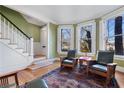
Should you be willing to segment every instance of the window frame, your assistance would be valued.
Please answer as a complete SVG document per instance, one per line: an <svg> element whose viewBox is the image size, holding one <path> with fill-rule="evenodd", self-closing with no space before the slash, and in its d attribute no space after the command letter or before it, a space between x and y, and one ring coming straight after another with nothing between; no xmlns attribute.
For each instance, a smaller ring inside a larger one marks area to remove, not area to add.
<svg viewBox="0 0 124 93"><path fill-rule="evenodd" d="M100 22L99 23L100 28L99 29L100 33L99 34L99 44L100 48L99 46L100 50L105 50L105 45L106 47L105 43L106 45L105 41L107 37L107 27L106 29L107 25L107 20L114 18L118 16L120 16L124 15L124 7L123 7L119 9L106 15L102 17ZM115 59L120 60L124 60L124 55L114 55Z"/></svg>
<svg viewBox="0 0 124 93"><path fill-rule="evenodd" d="M73 25L59 25L57 31L57 52L60 54L67 54L67 51L61 51L61 39L62 41L61 36L61 29L71 29L71 34L70 45L70 49L74 49L74 29Z"/></svg>
<svg viewBox="0 0 124 93"><path fill-rule="evenodd" d="M76 31L76 47L78 55L85 55L85 53L80 52L80 31L81 27L89 25L92 25L92 30L91 34L92 38L91 36L91 43L92 41L91 45L91 49L92 49L90 53L87 53L88 56L94 56L96 53L96 24L95 20L91 20L93 21L89 21L82 23L77 24Z"/></svg>

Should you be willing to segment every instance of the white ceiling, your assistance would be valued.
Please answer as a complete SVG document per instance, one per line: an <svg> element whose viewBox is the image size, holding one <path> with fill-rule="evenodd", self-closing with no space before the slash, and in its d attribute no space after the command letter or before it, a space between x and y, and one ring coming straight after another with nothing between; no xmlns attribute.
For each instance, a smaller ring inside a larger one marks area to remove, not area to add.
<svg viewBox="0 0 124 93"><path fill-rule="evenodd" d="M50 22L57 24L74 24L79 23L83 21L92 19L100 17L118 8L123 7L119 5L61 5L63 6L59 5L14 5L16 6L8 5L10 6L6 6L8 7L18 11L35 19L37 19L37 21L41 21L41 23L45 23L43 24Z"/></svg>
<svg viewBox="0 0 124 93"><path fill-rule="evenodd" d="M38 26L46 25L45 24L45 23L33 17L23 14L22 15L26 20L28 22L32 24L34 24Z"/></svg>

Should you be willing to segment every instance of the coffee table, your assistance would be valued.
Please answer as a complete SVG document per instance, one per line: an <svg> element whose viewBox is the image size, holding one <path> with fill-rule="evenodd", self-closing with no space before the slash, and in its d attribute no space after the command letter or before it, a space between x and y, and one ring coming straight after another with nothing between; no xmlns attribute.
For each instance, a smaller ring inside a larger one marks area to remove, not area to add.
<svg viewBox="0 0 124 93"><path fill-rule="evenodd" d="M92 60L92 58L90 57L79 57L79 62L80 70L82 66L85 70L87 74L88 72L88 62Z"/></svg>

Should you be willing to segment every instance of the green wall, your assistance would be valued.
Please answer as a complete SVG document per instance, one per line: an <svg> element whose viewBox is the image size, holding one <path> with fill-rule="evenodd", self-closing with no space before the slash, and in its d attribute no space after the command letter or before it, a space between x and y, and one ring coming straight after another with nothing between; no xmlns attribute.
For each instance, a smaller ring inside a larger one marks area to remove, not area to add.
<svg viewBox="0 0 124 93"><path fill-rule="evenodd" d="M40 33L40 27L32 24L28 23L20 13L6 7L2 6L0 6L0 12L3 14L10 20L19 28L26 34L30 37L33 37L34 38L34 42L39 42L40 40L40 35L39 37Z"/></svg>
<svg viewBox="0 0 124 93"><path fill-rule="evenodd" d="M48 34L49 38L48 37L49 41L49 57L51 58L55 58L57 55L57 28L58 26L54 24L50 23L49 23L48 27L49 29L49 33L48 31L49 35Z"/></svg>
<svg viewBox="0 0 124 93"><path fill-rule="evenodd" d="M33 24L28 24L29 32L30 36L33 37L35 43L36 42L40 42L40 31L41 27L38 26Z"/></svg>

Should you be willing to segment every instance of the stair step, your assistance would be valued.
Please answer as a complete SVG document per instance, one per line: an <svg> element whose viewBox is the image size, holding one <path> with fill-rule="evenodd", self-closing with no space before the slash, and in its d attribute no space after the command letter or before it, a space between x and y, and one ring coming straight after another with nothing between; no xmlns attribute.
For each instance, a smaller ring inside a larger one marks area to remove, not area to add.
<svg viewBox="0 0 124 93"><path fill-rule="evenodd" d="M16 48L16 51L20 52L18 53L23 53L24 50L21 48Z"/></svg>
<svg viewBox="0 0 124 93"><path fill-rule="evenodd" d="M46 56L41 56L43 57L38 57L34 58L33 62L34 60L34 62L44 60L48 59L47 58Z"/></svg>
<svg viewBox="0 0 124 93"><path fill-rule="evenodd" d="M24 57L25 56L29 56L29 54L25 52L23 52Z"/></svg>
<svg viewBox="0 0 124 93"><path fill-rule="evenodd" d="M3 38L1 37L0 39L7 40L11 40L8 38Z"/></svg>
<svg viewBox="0 0 124 93"><path fill-rule="evenodd" d="M28 69L33 71L34 70L38 69L42 67L48 66L54 63L52 62L45 61L43 62L43 61L37 64L34 63L34 64L28 67Z"/></svg>
<svg viewBox="0 0 124 93"><path fill-rule="evenodd" d="M10 47L14 49L17 48L17 45L13 44L8 44Z"/></svg>
<svg viewBox="0 0 124 93"><path fill-rule="evenodd" d="M9 39L5 38L0 38L0 42L5 43L3 44L7 44L11 41Z"/></svg>

